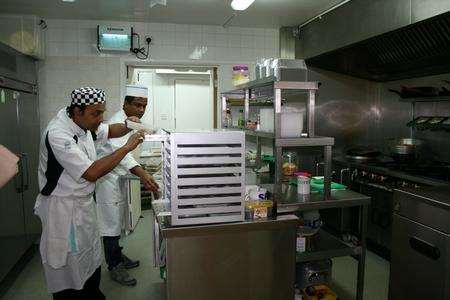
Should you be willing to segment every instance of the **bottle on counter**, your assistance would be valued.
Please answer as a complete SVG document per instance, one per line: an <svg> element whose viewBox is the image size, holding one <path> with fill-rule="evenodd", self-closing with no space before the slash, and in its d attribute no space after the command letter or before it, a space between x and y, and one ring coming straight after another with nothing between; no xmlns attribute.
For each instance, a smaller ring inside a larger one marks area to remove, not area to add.
<svg viewBox="0 0 450 300"><path fill-rule="evenodd" d="M239 112L238 123L238 127L241 128L245 128L245 123L244 116L242 108Z"/></svg>
<svg viewBox="0 0 450 300"><path fill-rule="evenodd" d="M232 122L232 118L231 111L229 108L227 108L226 113L225 125L227 128L231 128L233 124Z"/></svg>

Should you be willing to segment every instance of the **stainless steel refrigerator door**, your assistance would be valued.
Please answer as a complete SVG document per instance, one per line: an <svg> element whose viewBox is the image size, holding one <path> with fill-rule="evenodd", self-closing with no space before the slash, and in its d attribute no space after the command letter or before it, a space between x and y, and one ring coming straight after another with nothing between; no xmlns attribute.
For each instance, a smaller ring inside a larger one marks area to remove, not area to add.
<svg viewBox="0 0 450 300"><path fill-rule="evenodd" d="M39 218L35 215L33 210L37 194L39 193L38 178L37 174L39 158L40 129L38 99L37 95L28 93L21 92L19 96L19 130L20 144L22 156L24 175L24 189L23 193L25 224L25 228L28 239L29 246L40 237L41 229L41 224Z"/></svg>
<svg viewBox="0 0 450 300"><path fill-rule="evenodd" d="M389 299L427 299L440 300L449 299L448 283L449 283L450 269L449 236L424 225L398 215L394 213L391 266Z"/></svg>
<svg viewBox="0 0 450 300"><path fill-rule="evenodd" d="M22 196L20 191L22 184L22 175L20 171L13 179L0 189L0 243L1 247L0 264L0 280L2 280L18 260L24 253L27 247L24 223L24 210ZM19 154L20 150L17 119L18 109L18 102L13 97L13 91L0 88L0 143L9 149L14 153Z"/></svg>

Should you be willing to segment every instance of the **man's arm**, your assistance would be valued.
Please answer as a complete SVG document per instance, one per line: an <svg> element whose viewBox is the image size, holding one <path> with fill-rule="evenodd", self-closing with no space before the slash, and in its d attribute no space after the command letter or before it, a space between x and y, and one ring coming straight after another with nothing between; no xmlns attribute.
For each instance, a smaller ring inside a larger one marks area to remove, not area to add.
<svg viewBox="0 0 450 300"><path fill-rule="evenodd" d="M128 153L135 149L142 142L145 135L143 131L139 131L132 135L129 139L125 145L115 151L111 154L100 159L91 164L89 168L83 173L82 177L88 181L94 182L101 177L105 175L114 169Z"/></svg>
<svg viewBox="0 0 450 300"><path fill-rule="evenodd" d="M158 184L156 183L151 175L140 166L139 165L130 169L130 172L135 175L138 176L146 189L151 191L155 193L157 193L159 188Z"/></svg>

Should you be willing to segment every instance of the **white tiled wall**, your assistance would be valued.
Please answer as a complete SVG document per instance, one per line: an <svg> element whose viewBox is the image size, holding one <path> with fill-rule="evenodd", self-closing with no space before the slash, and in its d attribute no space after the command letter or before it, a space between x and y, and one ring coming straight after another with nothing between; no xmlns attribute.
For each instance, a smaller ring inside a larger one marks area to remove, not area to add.
<svg viewBox="0 0 450 300"><path fill-rule="evenodd" d="M40 62L39 67L40 100L41 110L41 128L45 126L57 110L67 105L69 92L76 87L89 85L105 89L108 97L108 109L110 113L120 108L124 82L124 62L136 61L143 64L130 53L120 54L109 54L99 53L96 48L96 28L98 24L119 25L131 25L137 33L141 34L141 42L147 35L152 37L150 52L151 59L146 63L151 64L189 64L214 65L219 67L219 90L226 90L231 88L232 65L238 63L248 63L251 70L257 58L268 57L278 57L279 48L278 29L245 28L235 27L224 28L219 26L192 25L161 23L131 23L100 21L66 20L47 19L48 28L46 35L46 59Z"/></svg>

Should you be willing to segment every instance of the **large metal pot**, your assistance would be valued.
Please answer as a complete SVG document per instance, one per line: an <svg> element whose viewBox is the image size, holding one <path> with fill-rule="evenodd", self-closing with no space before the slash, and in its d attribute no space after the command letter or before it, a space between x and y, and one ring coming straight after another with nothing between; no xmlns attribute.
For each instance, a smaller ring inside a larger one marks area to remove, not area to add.
<svg viewBox="0 0 450 300"><path fill-rule="evenodd" d="M401 163L411 162L417 157L420 152L423 142L422 140L407 138L400 139L392 139L388 141L389 152L394 160Z"/></svg>

